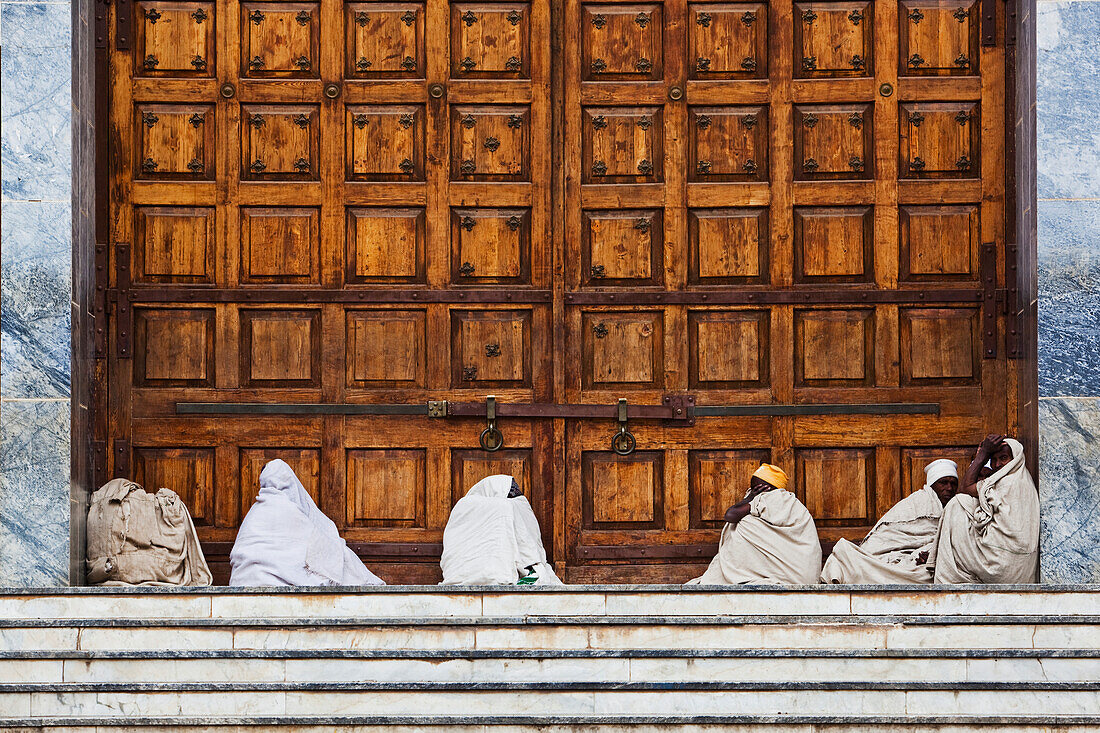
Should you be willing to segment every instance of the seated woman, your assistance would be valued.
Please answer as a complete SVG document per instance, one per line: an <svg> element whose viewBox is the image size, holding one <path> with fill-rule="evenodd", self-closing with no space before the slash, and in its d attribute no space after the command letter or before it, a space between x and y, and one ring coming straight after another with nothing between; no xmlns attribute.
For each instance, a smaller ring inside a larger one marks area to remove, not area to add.
<svg viewBox="0 0 1100 733"><path fill-rule="evenodd" d="M1039 502L1035 484L1024 463L1023 446L1015 439L990 434L980 445L963 479L958 494L946 505L940 527L940 535L934 558L935 583L1036 583L1038 565ZM983 466L988 461L992 473L987 478L979 479Z"/></svg>
<svg viewBox="0 0 1100 733"><path fill-rule="evenodd" d="M890 509L858 545L843 539L838 540L821 573L821 582L848 584L927 584L932 582L934 569L928 560L937 540L943 508L955 494L958 488L957 466L952 460L938 459L925 466L926 481L922 488L901 500Z"/></svg>
<svg viewBox="0 0 1100 733"><path fill-rule="evenodd" d="M753 474L745 497L727 510L717 554L704 574L688 584L816 584L821 571L821 547L812 517L804 505L787 489L788 477L779 467L764 463Z"/></svg>
<svg viewBox="0 0 1100 733"><path fill-rule="evenodd" d="M443 549L440 563L443 574L442 585L495 585L562 584L547 561L538 522L528 501L513 478L507 475L493 475L479 481L453 506L443 534Z"/></svg>
<svg viewBox="0 0 1100 733"><path fill-rule="evenodd" d="M230 555L232 586L343 586L380 585L385 583L369 571L341 537L334 522L320 511L289 465L279 458L266 464L260 475L260 492L242 523Z"/></svg>

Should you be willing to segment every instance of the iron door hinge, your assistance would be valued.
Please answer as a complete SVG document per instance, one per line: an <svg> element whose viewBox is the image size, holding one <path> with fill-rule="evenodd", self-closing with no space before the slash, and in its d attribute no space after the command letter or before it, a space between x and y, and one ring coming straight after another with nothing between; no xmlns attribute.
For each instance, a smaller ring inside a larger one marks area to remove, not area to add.
<svg viewBox="0 0 1100 733"><path fill-rule="evenodd" d="M131 36L133 25L132 19L133 9L132 0L115 0L116 36L116 50L123 51L127 51L131 50Z"/></svg>
<svg viewBox="0 0 1100 733"><path fill-rule="evenodd" d="M996 264L996 245L992 242L986 242L981 245L979 268L979 275L982 287L981 332L982 351L983 358L997 358L997 337L998 303Z"/></svg>
<svg viewBox="0 0 1100 733"><path fill-rule="evenodd" d="M115 306L116 338L116 355L120 358L130 358L132 354L132 343L133 317L130 299L131 272L130 267L130 243L117 243L115 247L115 258L116 270L115 287L113 291Z"/></svg>
<svg viewBox="0 0 1100 733"><path fill-rule="evenodd" d="M129 441L122 439L114 439L112 446L113 450L114 467L113 476L121 478L130 478L130 446Z"/></svg>

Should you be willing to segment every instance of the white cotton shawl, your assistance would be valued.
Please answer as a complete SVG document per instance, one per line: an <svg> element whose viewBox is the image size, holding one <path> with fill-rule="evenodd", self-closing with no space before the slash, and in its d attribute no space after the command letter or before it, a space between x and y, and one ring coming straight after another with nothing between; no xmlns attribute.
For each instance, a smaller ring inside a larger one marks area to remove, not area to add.
<svg viewBox="0 0 1100 733"><path fill-rule="evenodd" d="M884 515L859 545L842 539L837 542L821 573L821 581L825 583L864 584L927 584L932 582L933 567L929 559L921 564L919 556L926 551L930 556L936 543L943 506L936 492L927 483L922 489L901 500Z"/></svg>
<svg viewBox="0 0 1100 733"><path fill-rule="evenodd" d="M750 504L750 514L734 525L727 523L723 529L717 554L704 574L688 584L816 584L821 571L821 547L812 517L804 505L790 491L774 489L755 496Z"/></svg>
<svg viewBox="0 0 1100 733"><path fill-rule="evenodd" d="M561 584L546 558L539 525L528 500L523 496L507 498L514 479L507 475L494 475L478 481L452 508L443 536L443 549L440 563L443 574L442 585L515 585L532 565L538 577L536 584Z"/></svg>
<svg viewBox="0 0 1100 733"><path fill-rule="evenodd" d="M352 586L385 584L382 580L370 572L340 536L336 525L319 509L287 463L278 458L268 463L260 473L260 492L243 521L230 555L232 586Z"/></svg>
<svg viewBox="0 0 1100 733"><path fill-rule="evenodd" d="M1013 438L1005 438L1014 456L1009 463L977 485L977 498L964 494L957 494L945 508L940 527L940 535L934 560L936 583L1035 583L1038 567L1039 503L1035 484L1025 465L1023 446Z"/></svg>

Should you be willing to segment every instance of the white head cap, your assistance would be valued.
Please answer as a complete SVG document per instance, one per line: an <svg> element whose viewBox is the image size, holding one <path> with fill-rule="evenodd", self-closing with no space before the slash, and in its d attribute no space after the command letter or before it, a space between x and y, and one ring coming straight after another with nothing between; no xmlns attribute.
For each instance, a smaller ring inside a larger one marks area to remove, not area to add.
<svg viewBox="0 0 1100 733"><path fill-rule="evenodd" d="M926 485L931 486L938 480L947 477L951 477L958 478L957 467L954 461L947 459L937 459L928 464L925 468L926 478Z"/></svg>

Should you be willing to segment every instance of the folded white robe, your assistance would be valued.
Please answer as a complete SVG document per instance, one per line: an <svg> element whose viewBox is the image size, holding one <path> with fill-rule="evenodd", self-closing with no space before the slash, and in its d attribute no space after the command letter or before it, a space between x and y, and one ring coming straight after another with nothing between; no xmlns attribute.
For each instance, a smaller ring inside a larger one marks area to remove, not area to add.
<svg viewBox="0 0 1100 733"><path fill-rule="evenodd" d="M937 539L943 506L936 492L926 484L923 488L898 502L879 520L871 531L859 545L844 539L838 540L821 573L821 581L825 583L856 584L927 584L933 581L933 567L929 561L920 562L919 557L923 552L931 555Z"/></svg>
<svg viewBox="0 0 1100 733"><path fill-rule="evenodd" d="M230 555L232 586L352 586L385 584L382 580L370 572L340 536L337 527L315 504L288 464L278 458L268 463L260 473L260 492L242 523Z"/></svg>
<svg viewBox="0 0 1100 733"><path fill-rule="evenodd" d="M1038 568L1039 502L1035 484L1025 465L1023 447L1017 440L1005 438L1014 455L1010 463L977 484L978 497L958 493L945 507L934 561L936 583L1035 583Z"/></svg>
<svg viewBox="0 0 1100 733"><path fill-rule="evenodd" d="M536 584L562 584L547 561L538 522L526 497L507 498L513 479L507 475L494 475L478 481L452 508L443 536L443 549L440 563L443 574L442 585L514 585L529 572L525 569L533 565L538 578Z"/></svg>
<svg viewBox="0 0 1100 733"><path fill-rule="evenodd" d="M774 489L757 495L750 503L750 514L734 525L727 523L723 529L717 554L704 574L688 584L816 584L821 571L821 546L812 516L803 504L790 491Z"/></svg>

